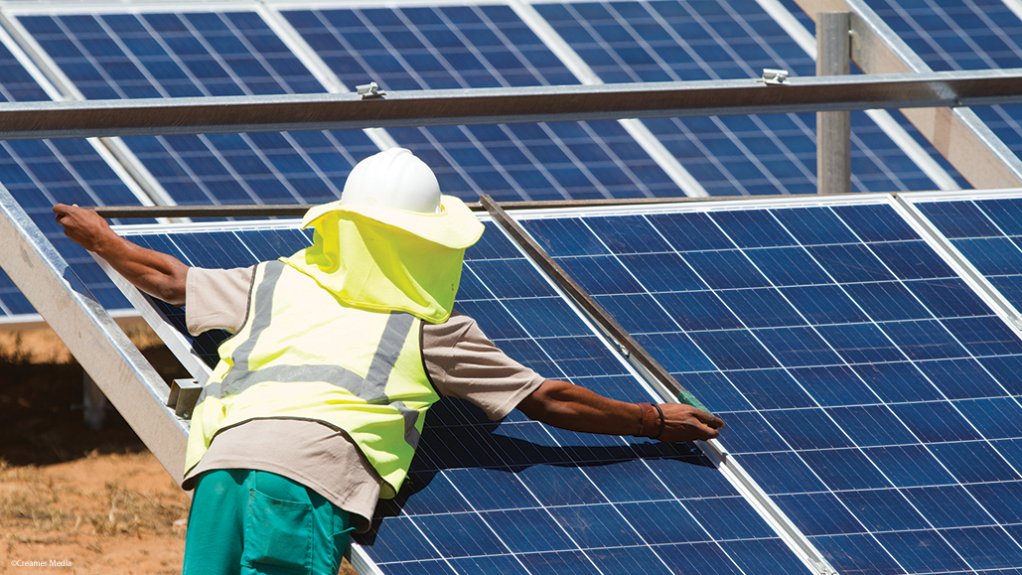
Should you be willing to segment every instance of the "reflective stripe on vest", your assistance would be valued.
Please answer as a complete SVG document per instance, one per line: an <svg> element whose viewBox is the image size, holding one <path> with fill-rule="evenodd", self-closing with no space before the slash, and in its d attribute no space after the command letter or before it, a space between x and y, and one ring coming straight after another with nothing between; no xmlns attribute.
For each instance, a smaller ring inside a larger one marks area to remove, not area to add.
<svg viewBox="0 0 1022 575"><path fill-rule="evenodd" d="M404 373L398 374L400 391L407 392L419 408L409 407L401 400L394 400L388 394L388 385L393 383L395 367L405 350L410 354L412 330L421 323L414 316L401 312L386 314L339 308L334 312L351 314L356 324L346 329L357 329L379 325L385 316L381 336L369 361L365 378L337 363L312 363L303 365L273 364L271 359L266 366L253 368L253 355L260 346L263 360L272 348L272 342L262 341L274 320L275 306L274 302L283 274L290 273L306 278L300 273L277 261L261 264L262 275L254 289L249 311L250 325L237 335L243 338L233 350L222 348L222 356L234 363L220 382L214 377L203 390L199 404L207 400L225 411L218 425L214 416L207 419L206 429L199 428L210 440L222 424L235 424L223 402L244 402L245 392L257 385L279 383L284 385L324 383L342 389L370 405L388 405L399 414L403 422L403 436L408 448L414 451L420 439L420 415L437 397L429 382L421 362L421 349L417 348L416 369L410 370L411 357L403 359ZM367 456L369 462L380 470L371 454L359 440L358 429L348 429L341 420L330 422L316 415L306 416L292 408L284 413L268 405L258 417L309 417L347 431ZM274 329L277 336L297 333L294 340L301 342L302 332L289 328L286 323ZM385 478L389 484L396 479L395 490L404 478L410 458L409 454L398 476ZM397 428L382 436L397 440ZM323 290L317 284L309 283L310 289ZM356 405L346 404L342 409L358 409ZM279 393L287 395L287 387L282 387ZM250 400L243 409L253 409ZM382 449L377 440L372 449ZM198 460L189 456L190 466ZM386 467L393 472L393 461ZM290 276L292 288L296 277ZM359 326L356 321L370 321ZM193 434L197 422L193 417ZM365 351L373 349L366 345Z"/></svg>

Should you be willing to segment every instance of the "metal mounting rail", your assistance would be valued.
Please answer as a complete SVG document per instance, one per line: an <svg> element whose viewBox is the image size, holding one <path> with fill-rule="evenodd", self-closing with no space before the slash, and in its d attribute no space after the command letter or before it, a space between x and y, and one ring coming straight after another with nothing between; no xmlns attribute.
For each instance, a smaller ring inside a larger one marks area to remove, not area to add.
<svg viewBox="0 0 1022 575"><path fill-rule="evenodd" d="M101 217L119 219L190 218L300 217L317 204L262 204L257 205L175 206L97 206L93 208ZM720 203L741 202L788 201L799 196L779 194L775 195L694 197L685 196L650 198L634 198L514 201L500 202L501 208L518 210L655 205L681 203ZM890 195L886 192L859 192L846 194L829 194L831 198L839 197L862 198L871 195ZM487 211L480 202L471 202L466 204L472 211L479 212Z"/></svg>
<svg viewBox="0 0 1022 575"><path fill-rule="evenodd" d="M488 195L483 195L480 202L490 215L526 252L541 268L555 280L576 303L584 309L616 343L623 354L640 365L679 400L704 410L709 411L698 399L687 390L640 344L579 284L558 264L549 255L503 208Z"/></svg>
<svg viewBox="0 0 1022 575"><path fill-rule="evenodd" d="M375 127L448 125L739 114L753 114L893 108L970 106L1022 102L1022 69L789 78L780 84L769 84L757 79L442 90L388 92L385 97L364 98L357 93L5 103L0 104L0 139L80 138L84 137L297 130L358 129Z"/></svg>
<svg viewBox="0 0 1022 575"><path fill-rule="evenodd" d="M93 299L84 284L4 186L0 185L0 245L5 246L0 256L0 266L67 346L84 369L144 443L176 481L181 480L186 442L185 425L165 405L169 390L168 386L100 304Z"/></svg>

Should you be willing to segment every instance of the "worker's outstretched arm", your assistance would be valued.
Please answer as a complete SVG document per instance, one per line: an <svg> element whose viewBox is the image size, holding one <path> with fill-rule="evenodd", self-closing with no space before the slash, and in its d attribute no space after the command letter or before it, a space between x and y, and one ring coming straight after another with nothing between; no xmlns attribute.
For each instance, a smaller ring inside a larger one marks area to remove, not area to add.
<svg viewBox="0 0 1022 575"><path fill-rule="evenodd" d="M724 424L723 420L689 405L673 403L659 404L655 407L649 405L624 402L604 397L586 388L557 380L547 380L516 407L532 419L569 430L616 435L632 435L658 438L663 441L677 441L704 440L717 437Z"/></svg>
<svg viewBox="0 0 1022 575"><path fill-rule="evenodd" d="M64 204L57 204L52 208L58 223L62 225L67 236L78 244L100 256L129 281L141 290L155 297L175 305L183 305L185 297L185 282L188 266L173 256L141 247L119 236L109 227L108 223L93 210Z"/></svg>

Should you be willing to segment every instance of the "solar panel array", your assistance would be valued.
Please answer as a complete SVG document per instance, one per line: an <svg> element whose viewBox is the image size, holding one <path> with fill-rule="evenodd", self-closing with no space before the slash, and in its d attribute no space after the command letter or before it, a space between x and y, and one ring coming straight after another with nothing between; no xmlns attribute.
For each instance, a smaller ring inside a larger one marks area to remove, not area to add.
<svg viewBox="0 0 1022 575"><path fill-rule="evenodd" d="M606 83L756 78L764 68L782 68L794 75L815 76L815 62L756 1L701 0L694 2L597 2L537 4L536 9L548 20ZM731 116L645 120L650 129L712 195L808 193L816 192L816 156L815 113L761 116ZM934 189L934 184L865 113L853 113L852 189L856 191L878 191Z"/></svg>
<svg viewBox="0 0 1022 575"><path fill-rule="evenodd" d="M1022 340L884 199L750 208L699 208L526 218L525 227L697 396L729 422L722 442L841 573L1022 573L1022 412L1016 375L1022 365ZM458 401L435 407L409 482L398 501L381 505L374 534L361 540L370 557L387 573L797 573L806 568L717 468L691 444L669 444L558 431L514 414L498 425ZM749 78L772 66L811 76L814 63L754 0L653 1L283 9L282 16L347 87L375 79L387 90L578 84L580 80L547 35L520 16L534 9L603 82ZM17 20L86 99L326 92L303 56L255 11L127 10L94 15L21 12ZM504 200L681 195L676 183L621 123L594 122L390 129L385 137L413 150L435 168L445 192L472 199L483 192ZM337 198L353 162L378 150L380 141L359 130L126 138L127 147L177 204L316 202ZM499 231L490 226L483 242L469 253L459 303L506 352L548 377L567 379L616 398L642 402L653 397L612 350ZM648 120L643 123L711 195L815 192L813 114ZM98 145L80 139L48 142L5 142L0 148L0 177L108 309L125 305L90 258L60 235L48 209L58 201L88 205L139 203ZM868 1L936 70L1020 66L1019 17L994 0ZM1015 308L1022 308L1022 199L917 202L917 207ZM309 237L283 223L259 229L135 232L135 241L208 268L248 265L304 247ZM853 115L854 190L931 190L934 182L865 114ZM8 48L0 44L0 94L5 102L50 99ZM1022 147L1017 105L976 110L1016 152ZM5 277L0 279L0 316L31 313L29 304ZM190 341L210 361L222 333ZM182 311L163 305L168 320L183 330Z"/></svg>
<svg viewBox="0 0 1022 575"><path fill-rule="evenodd" d="M139 200L91 142L84 140L54 140L50 141L7 141L0 143L0 180L67 260L100 302L107 307L125 307L124 300L87 253L62 235L51 211L52 205L59 202L87 205L138 205ZM18 61L7 47L0 43L0 102L24 102L49 100L48 94ZM32 314L36 311L6 275L0 272L0 318Z"/></svg>
<svg viewBox="0 0 1022 575"><path fill-rule="evenodd" d="M522 221L527 230L688 388L729 423L721 441L841 573L985 573L1022 566L1018 506L1022 498L1022 412L1016 375L1022 365L1022 341L885 200L870 203L750 209L688 209L650 214L536 218ZM960 211L948 219L971 221Z"/></svg>
<svg viewBox="0 0 1022 575"><path fill-rule="evenodd" d="M1022 21L1018 12L1009 8L1008 3L1018 6L1014 0L1006 3L999 0L923 0L912 2L897 2L889 0L867 0L867 4L935 71L1011 68L1022 67ZM1000 106L987 106L975 108L977 114L1011 150L1018 154L1022 153L1022 126L1018 119L1022 113L1022 106L1013 104Z"/></svg>
<svg viewBox="0 0 1022 575"><path fill-rule="evenodd" d="M913 203L918 209L952 244L973 267L1017 310L1022 309L1022 235L1022 201L1017 197L1000 198L989 195L984 199L921 201Z"/></svg>
<svg viewBox="0 0 1022 575"><path fill-rule="evenodd" d="M427 427L407 485L396 501L379 506L375 531L362 541L369 555L385 573L703 573L761 575L805 572L805 567L693 444L659 444L648 440L583 434L555 429L530 421L516 412L497 425L467 404L445 399L430 411ZM490 225L483 241L468 252L457 308L475 318L486 333L506 352L548 377L567 379L609 396L632 401L649 401L652 395L499 230ZM134 241L172 253L192 265L226 267L245 266L301 248L310 242L304 234L280 225L263 230L129 234Z"/></svg>
<svg viewBox="0 0 1022 575"><path fill-rule="evenodd" d="M254 12L182 13L24 16L18 19L87 99L97 99L256 95L325 92L321 85L268 25ZM362 131L226 134L125 138L126 144L177 204L317 203L338 198L348 172L357 160L380 150Z"/></svg>
<svg viewBox="0 0 1022 575"><path fill-rule="evenodd" d="M503 5L458 6L284 11L288 20L347 86L374 80L387 90L513 87L579 84L574 75L510 7ZM445 190L472 200L486 192L498 199L580 199L598 197L678 196L683 193L617 121L389 129L396 142L413 150L434 167Z"/></svg>
<svg viewBox="0 0 1022 575"><path fill-rule="evenodd" d="M310 69L310 55L292 52L295 43L277 35L289 24L347 87L373 79L392 90L569 84L580 82L558 48L552 50L549 30L519 16L534 10L604 82L756 77L763 67L784 67L798 74L812 74L811 60L757 2L659 0L654 2L539 3L533 6L496 4L302 10L280 5L283 23L268 24L260 13L244 7L229 9L134 7L91 14L19 6L11 15L82 97L89 99L307 93L327 91ZM444 190L472 200L483 191L500 200L654 196L680 196L678 185L621 123L595 122L391 129L380 141L360 131L269 133L125 138L125 143L141 169L152 175L160 192L180 204L320 202L336 198L353 163L391 140L414 150L435 168ZM814 120L812 114L647 121L648 129L711 195L813 192ZM38 211L66 198L84 204L136 204L122 176L80 140L4 145L16 156L3 180L10 186L45 186L46 191L24 200L29 209ZM856 115L854 158L855 190L915 190L935 187L921 169L864 115ZM4 49L0 54L8 98L47 99L16 58ZM123 302L80 253L62 245L107 307L123 307ZM5 279L0 286L0 314L9 315L31 311L23 297Z"/></svg>
<svg viewBox="0 0 1022 575"><path fill-rule="evenodd" d="M1005 573L1022 566L1017 501L1022 500L1022 432L1016 375L1022 360L1022 342L885 199L749 209L691 207L632 214L526 217L524 226L691 390L728 422L723 443L841 573ZM362 542L387 573L569 570L613 572L794 572L799 564L697 451L552 430L514 416L498 426L463 404L440 405L434 413L409 488L395 505L383 505L376 535ZM469 252L459 303L504 349L547 376L569 379L608 395L636 401L650 396L504 237L491 228L484 243ZM967 255L1015 252L1022 227L1022 200L919 202L920 210ZM134 236L136 240L206 266L248 265L307 245L308 237L292 229Z"/></svg>
<svg viewBox="0 0 1022 575"><path fill-rule="evenodd" d="M17 19L87 98L268 94L325 91L304 64L254 11L83 15L20 15ZM284 10L283 15L348 87L374 79L387 89L475 88L579 83L570 70L510 6L494 5L314 10ZM756 77L764 66L779 66L812 75L812 61L756 2L727 3L715 0L684 3L673 1L545 4L535 6L606 81ZM679 195L678 187L617 121L555 124L486 126L390 130L397 143L414 149L436 168L444 189L471 199L484 191L499 199L542 199ZM130 146L177 202L316 201L335 196L351 162L376 148L361 132L325 134L198 136L129 139ZM654 133L711 194L814 192L813 115L649 121ZM864 114L856 120L855 189L866 190L932 189L934 183Z"/></svg>

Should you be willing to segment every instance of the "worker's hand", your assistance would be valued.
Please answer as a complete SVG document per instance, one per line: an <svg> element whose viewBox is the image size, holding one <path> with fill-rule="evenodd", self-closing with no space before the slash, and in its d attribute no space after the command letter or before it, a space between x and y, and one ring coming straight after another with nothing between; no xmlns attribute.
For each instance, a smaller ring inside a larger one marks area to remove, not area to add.
<svg viewBox="0 0 1022 575"><path fill-rule="evenodd" d="M82 208L76 205L56 204L53 209L57 222L63 227L65 235L88 250L99 253L104 244L117 237L111 229L105 219L100 216L92 209Z"/></svg>
<svg viewBox="0 0 1022 575"><path fill-rule="evenodd" d="M675 403L659 404L663 412L664 418L664 428L659 440L666 442L701 440L716 438L721 430L725 425L724 421L713 415L687 404Z"/></svg>

